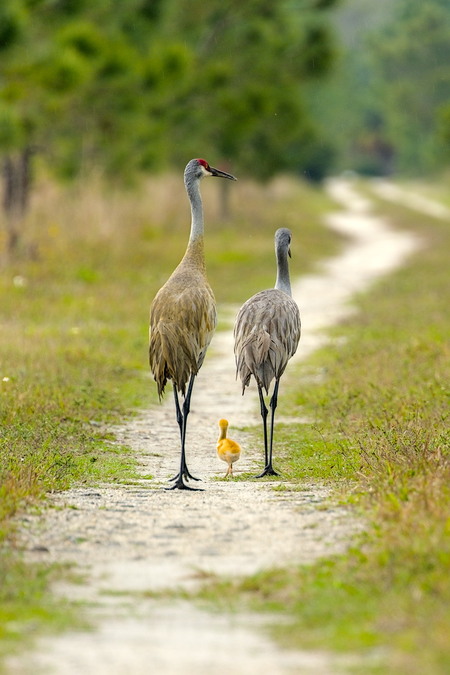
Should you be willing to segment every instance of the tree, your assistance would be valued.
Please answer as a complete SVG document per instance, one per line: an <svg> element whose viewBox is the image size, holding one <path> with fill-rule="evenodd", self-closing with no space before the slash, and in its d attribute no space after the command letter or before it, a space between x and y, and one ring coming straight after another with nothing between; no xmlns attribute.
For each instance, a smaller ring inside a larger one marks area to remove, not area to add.
<svg viewBox="0 0 450 675"><path fill-rule="evenodd" d="M434 169L440 158L437 130L439 109L450 100L450 5L442 0L432 0L424 4L418 0L403 0L393 17L392 22L386 27L381 36L372 47L382 85L380 90L385 99L387 128L390 137L398 147L398 168L404 172L415 173L417 167L421 170Z"/></svg>
<svg viewBox="0 0 450 675"><path fill-rule="evenodd" d="M135 123L148 116L143 104L146 83L144 77L145 59L136 45L132 19L136 19L140 30L149 36L151 31L145 3L126 3L118 6L110 0L89 3L85 0L4 0L0 10L0 150L3 157L3 205L6 214L9 250L13 251L19 242L20 223L27 205L31 171L30 166L33 155L39 152L54 172L65 175L76 175L89 164L126 171L121 165L124 155L131 159L142 125ZM126 141L131 139L130 151L124 149Z"/></svg>
<svg viewBox="0 0 450 675"><path fill-rule="evenodd" d="M349 0L336 11L335 21L339 28L344 45L336 68L327 83L311 86L312 109L323 130L336 145L339 155L338 168L352 168L369 173L388 174L395 170L403 173L418 174L438 169L448 161L448 148L445 144L445 109L450 99L450 8L448 0L399 0L395 3L385 0L374 3L369 0Z"/></svg>
<svg viewBox="0 0 450 675"><path fill-rule="evenodd" d="M210 156L216 154L257 178L267 178L280 170L303 171L308 163L314 164L317 177L325 160L314 124L306 110L302 95L302 83L320 76L329 69L333 56L333 44L323 11L335 0L285 0L275 3L264 0L185 3L181 0L129 0L125 3L103 0L4 0L0 12L0 150L4 159L4 204L10 224L9 248L13 249L18 243L19 223L27 204L31 158L39 152L53 172L70 177L98 166L120 180L140 170L152 170L176 161L178 166L207 147Z"/></svg>
<svg viewBox="0 0 450 675"><path fill-rule="evenodd" d="M279 170L300 171L307 159L307 151L298 152L299 148L311 149L315 138L315 127L304 106L302 86L306 81L321 76L330 66L333 56L333 41L322 14L312 2L269 2L265 0L254 0L244 3L233 0L216 3L196 3L195 7L174 0L167 5L166 24L172 37L179 35L187 36L194 49L194 66L191 80L184 89L174 93L170 108L173 120L171 126L177 142L172 148L171 157L181 162L181 154L192 154L199 145L216 148L220 155L251 175L266 179Z"/></svg>

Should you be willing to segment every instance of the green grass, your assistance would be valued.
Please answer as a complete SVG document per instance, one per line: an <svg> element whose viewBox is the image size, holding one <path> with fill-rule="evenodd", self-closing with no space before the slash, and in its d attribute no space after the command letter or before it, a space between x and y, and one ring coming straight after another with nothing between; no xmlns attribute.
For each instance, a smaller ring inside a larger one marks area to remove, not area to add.
<svg viewBox="0 0 450 675"><path fill-rule="evenodd" d="M34 630L52 619L42 592L50 578L44 569L24 564L11 546L15 516L52 491L63 490L75 484L122 481L132 482L136 478L135 458L128 449L113 444L108 427L123 420L137 408L157 404L157 395L147 367L148 322L149 306L155 293L178 263L186 247L189 232L190 212L181 177L154 179L130 193L108 190L95 180L65 189L43 180L36 188L19 256L0 268L0 540L0 576L3 593L9 598L4 635L20 637L14 626L28 623L27 601L35 609ZM275 229L283 224L295 228L292 266L295 273L311 269L314 260L337 249L340 241L323 227L319 217L331 205L320 191L283 178L265 188L239 181L234 199L243 206L232 206L238 217L223 225L216 216L217 183L206 184L203 193L206 212L206 244L208 275L219 302L241 302L260 287L273 286L275 271L273 239ZM41 590L35 593L35 580Z"/></svg>
<svg viewBox="0 0 450 675"><path fill-rule="evenodd" d="M283 413L312 419L311 423L280 427L277 437L277 464L286 478L296 482L319 480L334 483L341 498L346 492L368 520L368 530L346 555L297 569L266 572L240 582L213 582L206 586L201 597L238 608L247 607L257 611L278 611L290 616L290 623L274 629L279 639L288 646L330 649L361 655L376 655L376 659L355 667L355 672L433 674L448 673L450 624L450 521L449 517L450 489L449 434L450 328L448 273L450 266L450 224L425 218L397 207L382 205L397 227L407 227L421 234L427 244L403 269L383 280L357 301L359 312L332 332L339 340L314 355L307 364L289 370L284 381Z"/></svg>
<svg viewBox="0 0 450 675"><path fill-rule="evenodd" d="M51 567L37 564L33 565L26 564L11 552L3 551L1 561L2 582L0 586L0 659L7 655L18 651L24 643L29 644L37 634L42 634L43 630L53 633L61 631L74 626L79 627L83 625L76 607L73 603L67 603L60 598L56 599L48 592L49 584L54 580L67 575L67 570L56 566ZM0 672L4 672L2 666L0 661Z"/></svg>
<svg viewBox="0 0 450 675"><path fill-rule="evenodd" d="M450 317L448 284L450 226L385 203L380 207L398 227L416 230L427 244L404 268L378 284L358 301L359 312L332 332L337 339L303 365L288 368L279 399L284 414L312 420L308 424L280 425L276 439L276 465L296 487L317 479L336 486L337 498L351 500L368 521L368 531L348 554L307 567L266 572L242 581L215 581L205 584L203 599L221 606L283 613L290 621L273 630L284 644L376 656L355 672L406 673L414 675L446 673L450 630L448 569L450 565L448 402ZM28 244L38 241L35 261L25 257L2 271L0 290L1 347L0 380L2 421L0 519L3 537L11 533L11 516L50 490L59 490L76 483L133 479L134 459L125 449L114 447L105 428L137 407L157 401L146 367L148 305L155 292L179 260L186 243L188 214L184 203L175 209L171 192L164 203L164 182L138 196L101 195L97 190L61 194L46 187L29 223ZM264 191L239 183L237 219L221 225L214 216L214 192L206 192L208 273L219 302L242 302L253 292L273 284L273 231L280 226L290 226L294 234L292 273L311 271L314 260L337 249L339 241L320 226L319 217L330 205L319 192L283 180ZM32 633L52 624L59 610L43 597L52 571L26 566L7 547L0 558L0 577L8 580L2 591L10 598L7 623L13 628L28 622L27 595L36 610ZM153 206L161 201L166 205L158 216Z"/></svg>
<svg viewBox="0 0 450 675"><path fill-rule="evenodd" d="M147 365L148 316L151 299L179 261L187 242L189 227L189 209L186 197L179 205L170 225L164 220L149 222L153 194L106 194L96 185L59 192L44 182L28 221L26 242L33 256L25 255L1 270L0 283L0 366L1 424L0 453L3 496L0 501L0 532L4 531L10 514L29 496L35 497L50 490L64 489L73 482L131 476L133 460L128 452L112 447L106 425L122 420L132 410L158 401ZM317 257L336 248L339 241L322 226L319 219L329 202L320 192L287 180L274 183L272 197L256 186L240 185L247 202L240 219L248 218L248 226L243 234L243 219L223 226L213 219L207 235L208 274L219 302L240 302L253 292L255 284L263 287L273 284L275 269L273 242L275 211L283 223L293 225L293 215L303 211L305 223L298 239L299 256L294 268L309 270ZM108 232L102 232L102 219L96 222L99 213L107 218ZM243 278L242 269L249 266L257 272Z"/></svg>

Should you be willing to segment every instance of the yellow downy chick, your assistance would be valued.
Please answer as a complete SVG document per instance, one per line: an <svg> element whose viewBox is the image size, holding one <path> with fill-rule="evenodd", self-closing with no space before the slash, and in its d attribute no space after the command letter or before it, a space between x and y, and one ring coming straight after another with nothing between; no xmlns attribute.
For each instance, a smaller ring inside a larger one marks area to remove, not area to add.
<svg viewBox="0 0 450 675"><path fill-rule="evenodd" d="M228 425L228 421L222 418L219 422L220 433L217 444L217 453L219 458L228 464L228 468L225 477L232 476L233 473L232 464L240 458L241 449L238 443L226 437Z"/></svg>

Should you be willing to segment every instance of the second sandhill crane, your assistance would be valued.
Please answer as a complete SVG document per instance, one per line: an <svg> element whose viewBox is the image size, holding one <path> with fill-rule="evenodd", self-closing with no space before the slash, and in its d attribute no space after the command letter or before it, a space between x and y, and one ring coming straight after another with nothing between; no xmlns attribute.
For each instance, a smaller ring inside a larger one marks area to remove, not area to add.
<svg viewBox="0 0 450 675"><path fill-rule="evenodd" d="M215 299L206 276L204 253L204 227L203 210L199 183L204 177L213 176L236 180L232 175L211 167L205 159L191 159L185 168L184 181L191 207L191 230L187 248L183 258L168 280L158 292L152 303L150 313L150 331L149 362L158 390L159 398L163 395L167 381L172 379L176 416L181 438L181 455L180 470L173 479L173 485L170 489L194 490L184 482L189 479L198 480L188 470L185 451L186 429L194 380L200 369L217 323ZM180 404L180 393L183 399Z"/></svg>
<svg viewBox="0 0 450 675"><path fill-rule="evenodd" d="M226 419L222 419L218 422L220 431L217 446L217 454L220 459L228 464L227 472L224 477L233 476L233 463L237 461L240 457L241 451L240 445L235 441L227 437L228 422Z"/></svg>
<svg viewBox="0 0 450 675"><path fill-rule="evenodd" d="M235 344L234 348L237 372L241 378L243 395L253 375L256 381L260 403L260 410L263 422L265 457L265 468L258 478L267 475L278 475L273 467L272 460L275 411L277 406L279 383L289 360L296 352L301 333L301 325L299 309L292 297L288 261L290 255L291 232L285 228L279 228L275 234L275 249L277 265L277 274L275 288L262 291L256 294L244 303L237 316L234 330ZM274 379L275 383L270 403L271 413L270 440L267 435L267 422L268 410L265 404L263 390L268 394L270 385Z"/></svg>

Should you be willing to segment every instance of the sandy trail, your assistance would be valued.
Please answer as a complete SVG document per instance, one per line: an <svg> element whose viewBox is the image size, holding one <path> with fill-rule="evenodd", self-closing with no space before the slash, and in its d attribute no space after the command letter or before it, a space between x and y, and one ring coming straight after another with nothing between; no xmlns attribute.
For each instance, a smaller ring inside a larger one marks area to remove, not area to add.
<svg viewBox="0 0 450 675"><path fill-rule="evenodd" d="M265 635L262 618L251 616L228 616L204 612L185 602L162 602L144 597L147 590L180 587L193 588L203 572L240 576L275 566L312 562L318 558L344 550L360 526L349 510L329 503L329 490L323 485L305 485L302 491L273 490L274 482L214 480L225 474L226 466L218 460L215 451L218 418L227 417L231 423L230 436L241 443L244 452L235 472L262 467L262 448L251 449L245 433L235 428L261 424L254 388L242 398L235 377L231 330L216 335L194 388L187 440L189 470L203 479L201 492L164 491L162 487L178 468L179 444L171 395L161 404L115 430L118 440L135 449L143 475L153 474L154 480L143 479L134 485L77 488L49 497L50 507L41 516L27 516L22 523L23 546L34 559L73 562L86 577L83 585L63 585L57 590L72 599L88 600L92 607L88 615L95 625L94 631L73 631L58 637L41 639L33 652L8 661L8 674L80 675L159 674L167 675L238 674L336 673L340 663L330 654L282 650ZM301 309L303 334L295 360L304 359L327 340L326 329L353 311L351 299L355 292L364 290L375 279L400 265L419 244L411 235L391 231L384 219L372 215L370 202L360 197L349 182L335 179L327 185L332 196L346 211L330 214L328 224L351 238L341 256L324 262L315 273L295 281L292 292ZM218 308L231 324L237 308ZM282 414L282 387L280 391L279 421ZM295 259L290 271L295 276Z"/></svg>

